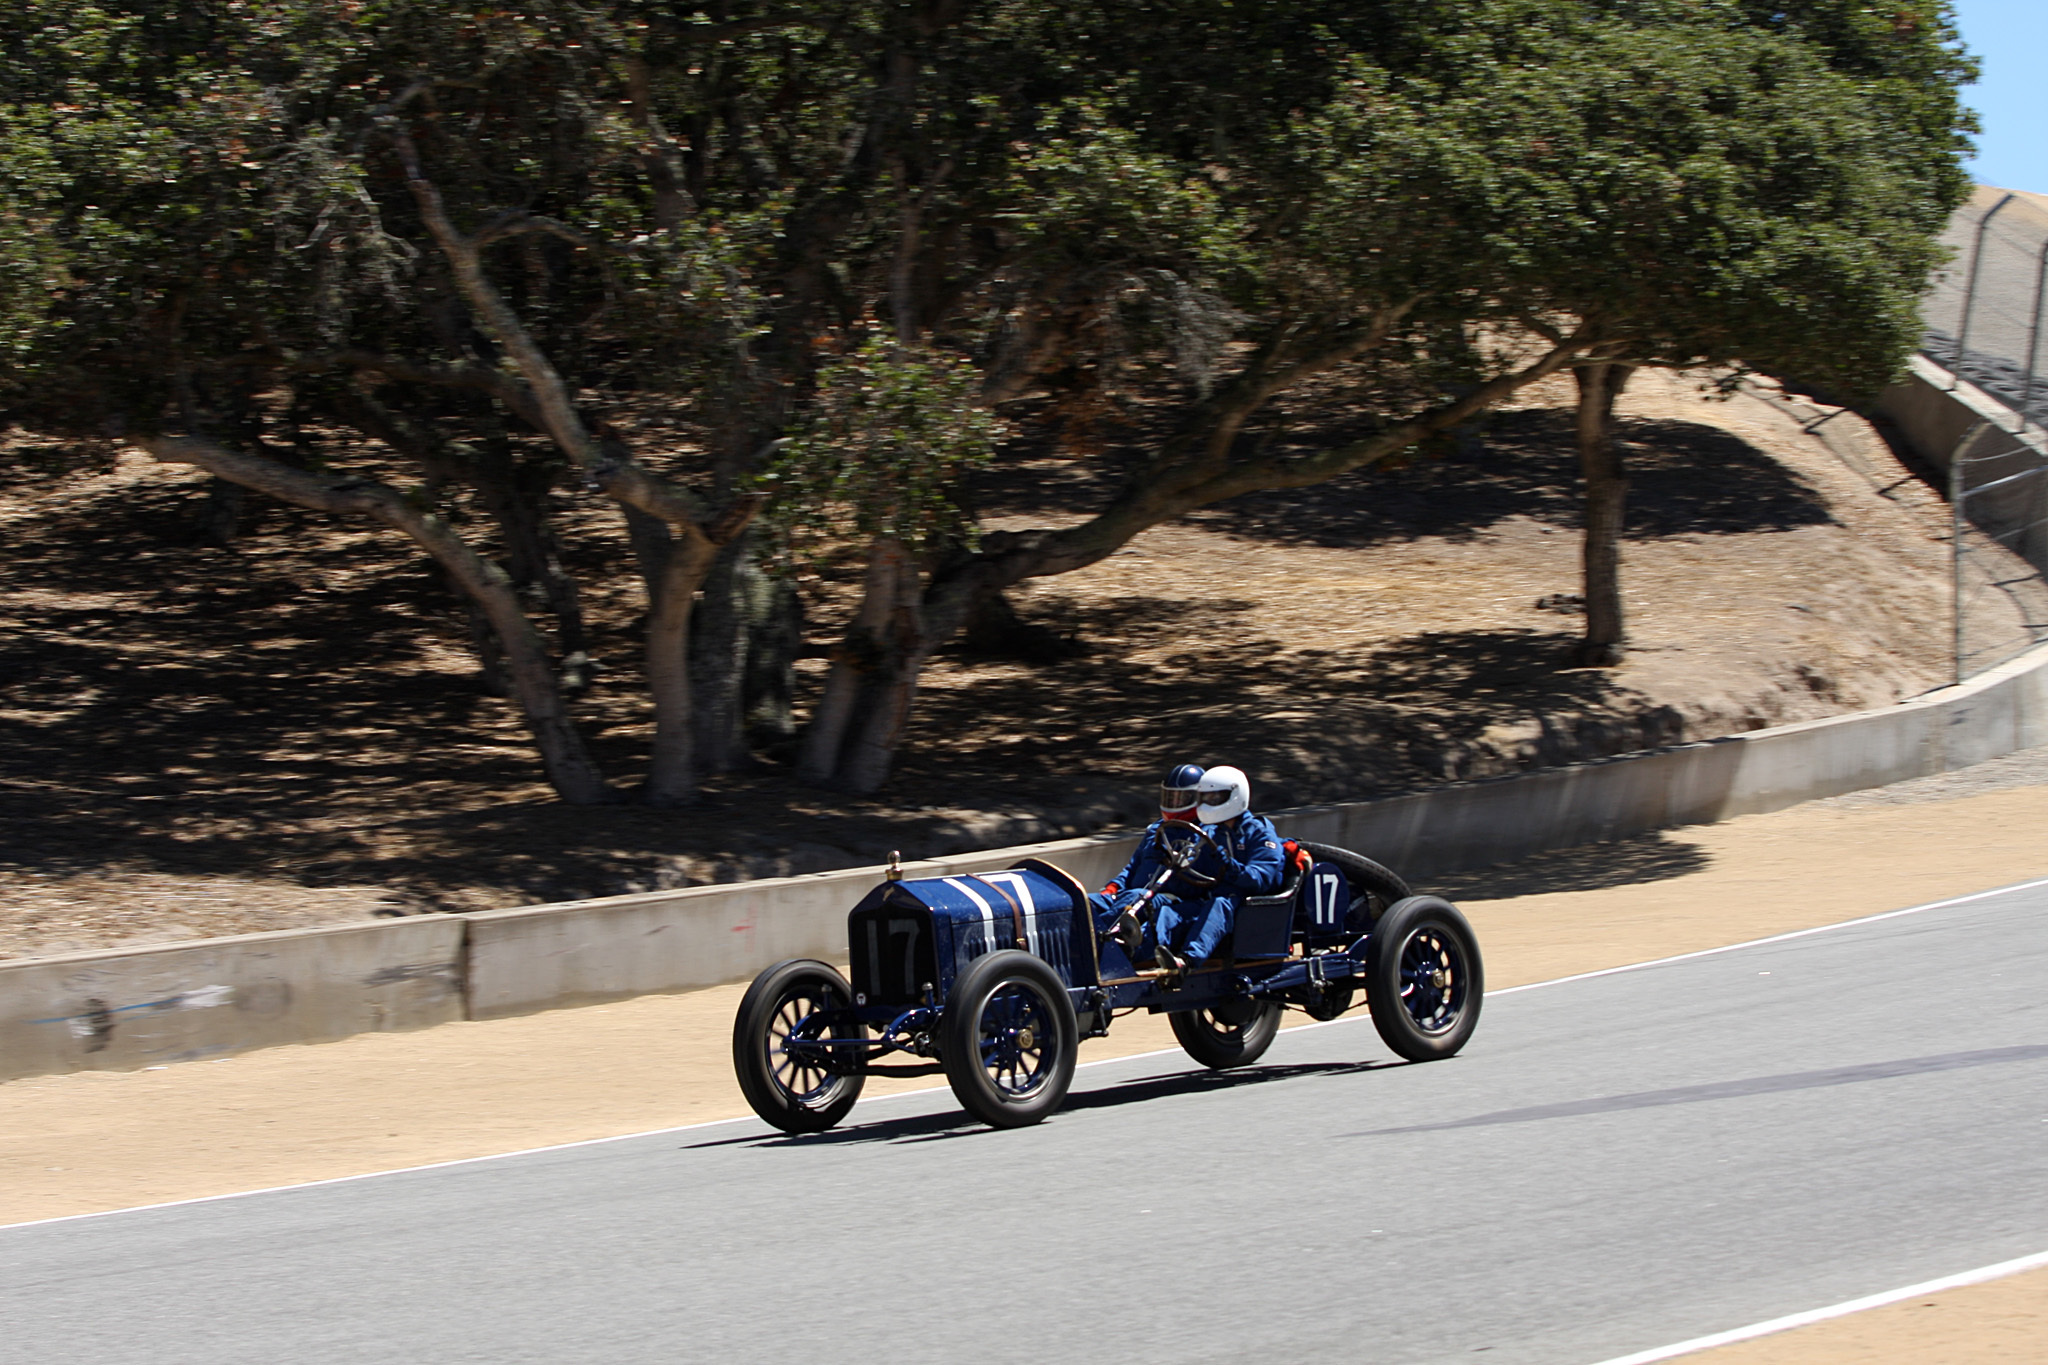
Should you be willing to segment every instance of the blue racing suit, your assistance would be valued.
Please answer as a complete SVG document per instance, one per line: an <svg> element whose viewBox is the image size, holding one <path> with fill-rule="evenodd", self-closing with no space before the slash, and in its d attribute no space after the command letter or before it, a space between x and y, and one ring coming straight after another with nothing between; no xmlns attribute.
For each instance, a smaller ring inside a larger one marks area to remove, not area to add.
<svg viewBox="0 0 2048 1365"><path fill-rule="evenodd" d="M1250 811L1229 821L1204 827L1216 847L1202 849L1191 870L1217 879L1212 886L1196 887L1184 874L1174 873L1152 898L1158 913L1155 926L1148 926L1140 956L1153 952L1161 941L1195 962L1210 958L1234 924L1236 908L1245 896L1273 894L1285 880L1285 857L1279 836L1270 823ZM1158 838L1159 822L1150 826L1126 868L1103 893L1092 897L1099 931L1112 928L1118 913L1139 903L1143 890L1166 863Z"/></svg>

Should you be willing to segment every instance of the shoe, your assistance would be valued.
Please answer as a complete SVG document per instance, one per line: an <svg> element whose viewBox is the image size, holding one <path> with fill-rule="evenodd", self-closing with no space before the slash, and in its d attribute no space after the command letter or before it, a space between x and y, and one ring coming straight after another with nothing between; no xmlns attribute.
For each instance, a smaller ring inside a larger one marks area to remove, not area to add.
<svg viewBox="0 0 2048 1365"><path fill-rule="evenodd" d="M1179 973L1187 967L1187 959L1163 944L1156 949L1155 959L1158 966L1169 973Z"/></svg>
<svg viewBox="0 0 2048 1365"><path fill-rule="evenodd" d="M1134 914L1126 910L1120 913L1110 931L1110 935L1127 957L1135 961L1141 947L1143 936L1142 926Z"/></svg>

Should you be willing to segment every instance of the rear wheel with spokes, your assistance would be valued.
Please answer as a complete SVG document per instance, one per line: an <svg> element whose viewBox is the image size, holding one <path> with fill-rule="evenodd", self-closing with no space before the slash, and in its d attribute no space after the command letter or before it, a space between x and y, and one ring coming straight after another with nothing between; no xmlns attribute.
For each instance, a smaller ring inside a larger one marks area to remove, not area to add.
<svg viewBox="0 0 2048 1365"><path fill-rule="evenodd" d="M850 1041L865 1036L861 1024L834 1015L852 1008L852 991L843 976L827 964L812 960L791 960L766 969L749 987L736 1014L733 1041L734 1070L748 1103L763 1120L789 1133L820 1132L837 1124L854 1105L865 1082L853 1057L829 1066L822 1050L802 1047L804 1041L818 1039Z"/></svg>
<svg viewBox="0 0 2048 1365"><path fill-rule="evenodd" d="M959 977L948 1000L942 1025L942 1054L948 1080L962 1107L977 1119L996 1127L1016 1127L1036 1123L1055 1110L1065 1097L1074 1071L1079 1030L1074 1008L1063 982L1044 960L1013 948L978 957Z"/></svg>
<svg viewBox="0 0 2048 1365"><path fill-rule="evenodd" d="M1408 1060L1423 1061L1449 1057L1462 1048L1476 1026L1483 998L1483 968L1475 935L1462 914L1442 898L1417 895L1397 902L1380 918L1368 943L1366 973L1370 1010L1379 1034L1391 1049Z"/></svg>

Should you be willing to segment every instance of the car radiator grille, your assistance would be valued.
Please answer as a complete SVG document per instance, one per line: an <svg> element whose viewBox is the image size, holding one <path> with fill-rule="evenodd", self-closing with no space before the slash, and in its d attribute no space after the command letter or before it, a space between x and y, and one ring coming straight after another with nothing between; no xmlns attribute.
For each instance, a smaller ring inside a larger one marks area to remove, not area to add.
<svg viewBox="0 0 2048 1365"><path fill-rule="evenodd" d="M922 1002L927 988L938 982L935 966L931 911L921 907L886 903L853 914L849 926L852 984L856 992L865 996L867 1004L914 1004Z"/></svg>

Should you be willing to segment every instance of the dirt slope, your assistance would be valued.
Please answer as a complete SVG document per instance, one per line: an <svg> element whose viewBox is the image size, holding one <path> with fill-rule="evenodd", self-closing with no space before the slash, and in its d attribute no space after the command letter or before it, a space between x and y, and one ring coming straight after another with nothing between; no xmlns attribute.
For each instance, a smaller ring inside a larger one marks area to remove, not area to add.
<svg viewBox="0 0 2048 1365"><path fill-rule="evenodd" d="M799 788L775 762L717 782L693 811L571 810L549 800L510 708L476 687L460 608L397 538L253 500L242 536L223 549L196 536L205 480L130 453L92 475L20 474L0 492L0 958L444 909L480 908L844 866L1088 831L1140 817L1156 774L1172 760L1234 761L1253 773L1261 808L1361 797L1889 703L1940 684L1947 671L1945 520L1937 500L1855 416L1748 395L1712 402L1691 379L1644 375L1620 405L1634 481L1624 568L1635 650L1615 671L1563 669L1579 618L1554 608L1579 585L1567 381L1533 393L1445 456L1292 494L1251 496L1152 531L1093 569L1028 585L1015 596L1024 617L1078 637L1086 655L1038 665L947 655L929 671L901 772L878 798L853 800ZM558 507L572 562L600 583L589 598L602 681L577 707L603 762L629 780L649 733L636 688L635 599L610 513L596 498L571 492ZM1078 514L1097 493L1086 464L1040 459L1008 466L983 493L996 525L1042 524ZM850 584L831 575L808 582L816 644L832 639Z"/></svg>

